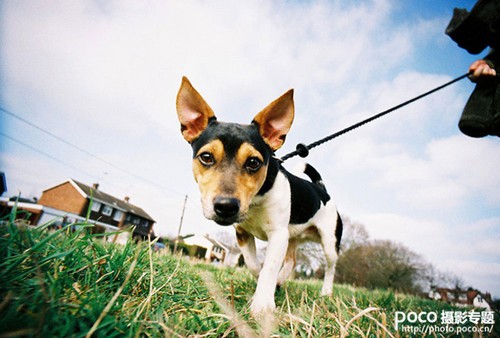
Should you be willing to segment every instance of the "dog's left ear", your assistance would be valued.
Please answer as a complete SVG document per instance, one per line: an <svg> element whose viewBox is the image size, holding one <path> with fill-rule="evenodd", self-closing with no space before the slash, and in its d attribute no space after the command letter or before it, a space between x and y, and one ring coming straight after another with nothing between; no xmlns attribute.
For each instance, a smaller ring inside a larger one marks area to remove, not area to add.
<svg viewBox="0 0 500 338"><path fill-rule="evenodd" d="M274 151L280 148L284 142L287 134L291 127L294 117L293 89L291 89L277 99L272 102L254 117L253 122L257 124L259 128L259 131L264 140L271 148Z"/></svg>
<svg viewBox="0 0 500 338"><path fill-rule="evenodd" d="M215 114L211 108L203 98L191 84L189 80L183 76L181 85L177 95L176 106L178 116L181 126L181 131L184 138L190 143L196 139L205 129L207 127L210 120L215 118Z"/></svg>

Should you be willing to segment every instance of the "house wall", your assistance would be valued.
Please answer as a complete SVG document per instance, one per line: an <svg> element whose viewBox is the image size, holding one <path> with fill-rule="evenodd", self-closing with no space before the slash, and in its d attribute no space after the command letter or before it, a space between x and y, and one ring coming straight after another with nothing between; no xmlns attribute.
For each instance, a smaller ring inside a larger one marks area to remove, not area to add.
<svg viewBox="0 0 500 338"><path fill-rule="evenodd" d="M124 227L134 226L136 227L134 233L135 234L139 235L146 236L151 233L151 230L153 223L143 218L133 214L129 213L128 212L124 218L123 223Z"/></svg>
<svg viewBox="0 0 500 338"><path fill-rule="evenodd" d="M104 223L106 223L118 227L120 222L115 220L114 221L113 215L116 209L113 209L113 214L109 215L104 215L100 210L99 212L91 211L90 215L90 219L95 220L99 219L101 221ZM101 209L102 211L102 206Z"/></svg>
<svg viewBox="0 0 500 338"><path fill-rule="evenodd" d="M60 210L76 214L82 216L84 215L86 211L87 199L78 192L75 188L70 182L67 182L53 188L47 190L43 192L38 202L39 204Z"/></svg>
<svg viewBox="0 0 500 338"><path fill-rule="evenodd" d="M26 224L36 225L41 217L43 207L41 205L32 203L27 203L10 201L6 199L7 200L0 200L0 219L6 219L11 213L15 205L17 209L16 219L23 220L28 223Z"/></svg>
<svg viewBox="0 0 500 338"><path fill-rule="evenodd" d="M240 252L236 252L228 251L227 252L223 261L224 265L232 267L236 267L239 263L239 260L242 255Z"/></svg>

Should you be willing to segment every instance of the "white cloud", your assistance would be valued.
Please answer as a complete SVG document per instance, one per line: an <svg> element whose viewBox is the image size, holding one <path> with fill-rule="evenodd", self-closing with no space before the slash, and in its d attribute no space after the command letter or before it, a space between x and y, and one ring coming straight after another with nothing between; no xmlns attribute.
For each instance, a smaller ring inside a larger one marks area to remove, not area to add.
<svg viewBox="0 0 500 338"><path fill-rule="evenodd" d="M6 43L9 47L5 55L7 76L20 85L37 89L48 104L55 105L53 113L85 123L101 124L122 131L127 131L129 119L150 118L164 127L176 122L170 115L165 121L165 111L173 108L172 102L182 74L187 74L203 90L214 106L237 113L242 111L234 106L250 101L253 113L274 96L292 86L301 88L325 84L342 85L354 74L360 72L368 74L382 62L381 58L365 57L366 52L388 55L386 50L398 50L386 62L397 63L408 49L408 43L400 43L399 33L379 39L372 32L388 15L389 4L384 1L369 2L349 7L318 2L308 6L286 6L282 4L259 1L250 2L243 6L228 1L207 6L195 1L159 3L141 6L125 2L114 3L104 13L84 2L62 2L31 8L20 5L8 7Z"/></svg>
<svg viewBox="0 0 500 338"><path fill-rule="evenodd" d="M340 168L342 174L348 175L354 173L360 176L367 176L372 177L372 188L384 191L391 191L394 197L407 208L430 211L447 212L454 208L464 208L472 201L482 201L491 207L498 204L500 193L497 188L500 184L500 178L493 174L500 165L500 157L491 155L500 153L500 146L496 140L488 139L478 140L468 138L462 135L457 135L428 142L420 152L413 151L411 146L407 147L403 144L388 143L369 137L359 138L340 147L335 152L335 157L341 160L334 165Z"/></svg>
<svg viewBox="0 0 500 338"><path fill-rule="evenodd" d="M361 223L366 225L371 238L376 239L390 239L398 242L405 243L413 250L418 253L425 253L428 259L437 257L447 250L442 246L449 244L448 238L450 234L446 225L430 219L416 219L396 214L383 213L379 214L365 214L357 218ZM451 246L452 250L456 246Z"/></svg>
<svg viewBox="0 0 500 338"><path fill-rule="evenodd" d="M449 138L438 140L429 144L427 151L432 162L436 172L440 175L449 177L463 186L471 193L478 194L482 194L489 203L498 205L500 202L500 193L497 188L500 186L500 176L494 174L500 167L500 156L493 155L500 153L500 144L495 140L490 138L480 139L472 139L461 136L454 136Z"/></svg>

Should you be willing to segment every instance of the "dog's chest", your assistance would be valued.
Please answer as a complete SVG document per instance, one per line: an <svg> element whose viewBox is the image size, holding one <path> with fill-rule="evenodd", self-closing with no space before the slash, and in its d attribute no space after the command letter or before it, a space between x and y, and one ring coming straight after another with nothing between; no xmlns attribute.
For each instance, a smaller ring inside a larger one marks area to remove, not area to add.
<svg viewBox="0 0 500 338"><path fill-rule="evenodd" d="M278 173L275 179L272 189L262 196L255 196L252 201L244 222L237 225L261 240L267 240L270 232L282 229L286 229L289 225L291 203L290 187L287 179L282 173Z"/></svg>
<svg viewBox="0 0 500 338"><path fill-rule="evenodd" d="M248 215L244 222L238 225L240 227L244 229L251 234L261 240L266 241L268 240L267 232L268 232L270 228L270 224L272 221L269 215L269 211L265 204L266 203L259 203L257 204L252 204L248 212Z"/></svg>

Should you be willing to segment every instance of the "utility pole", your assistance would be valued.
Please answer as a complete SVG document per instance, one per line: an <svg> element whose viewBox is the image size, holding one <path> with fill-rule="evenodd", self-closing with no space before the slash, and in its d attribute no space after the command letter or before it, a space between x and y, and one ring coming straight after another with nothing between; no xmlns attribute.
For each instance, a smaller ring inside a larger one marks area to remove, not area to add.
<svg viewBox="0 0 500 338"><path fill-rule="evenodd" d="M182 211L177 236L175 240L174 248L173 253L175 254L177 251L178 244L182 227L185 210L187 201L188 195L185 195L185 197Z"/></svg>

